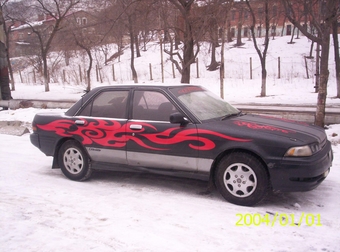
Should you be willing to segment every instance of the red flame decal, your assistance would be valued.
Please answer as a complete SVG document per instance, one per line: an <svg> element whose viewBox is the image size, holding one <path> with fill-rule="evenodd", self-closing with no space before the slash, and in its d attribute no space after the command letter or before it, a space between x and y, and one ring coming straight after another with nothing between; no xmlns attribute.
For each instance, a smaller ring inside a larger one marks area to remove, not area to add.
<svg viewBox="0 0 340 252"><path fill-rule="evenodd" d="M73 120L60 119L44 125L37 125L38 128L47 131L54 131L57 135L66 137L79 136L82 138L82 144L87 145L95 143L102 146L120 148L125 147L128 141L132 141L144 148L163 151L169 148L164 148L154 147L147 144L140 138L138 136L147 139L151 142L158 145L173 145L184 142L189 142L189 147L196 150L212 150L216 145L212 140L202 135L209 135L232 141L247 142L252 141L249 139L236 138L212 131L201 129L181 129L178 133L179 127L168 129L162 132L156 132L157 130L153 125L146 123L139 122L138 124L144 127L140 130L139 130L137 135L131 134L132 133L137 133L129 128L132 123L121 124L120 122L111 120L97 120L88 122L86 119L81 119L86 123L81 126L77 126ZM145 133L146 128L152 129L156 133Z"/></svg>
<svg viewBox="0 0 340 252"><path fill-rule="evenodd" d="M306 126L310 126L311 125L305 122L293 120L285 118L274 117L274 116L259 115L260 117L265 118L273 119L282 121L287 122L289 122L302 125Z"/></svg>
<svg viewBox="0 0 340 252"><path fill-rule="evenodd" d="M252 129L261 130L277 131L288 134L289 133L293 132L285 129L279 128L273 126L267 125L262 125L250 122L238 121L234 121L235 124L239 126L245 126Z"/></svg>
<svg viewBox="0 0 340 252"><path fill-rule="evenodd" d="M74 136L78 136L83 137L82 144L89 145L93 143L93 142L103 146L114 147L124 147L127 141L124 128L125 126L120 124L118 121L104 120L89 121L82 119L86 123L82 126L78 127L73 120L57 120L47 124L43 125L37 125L37 127L43 130L50 131L54 131L58 135L68 137Z"/></svg>

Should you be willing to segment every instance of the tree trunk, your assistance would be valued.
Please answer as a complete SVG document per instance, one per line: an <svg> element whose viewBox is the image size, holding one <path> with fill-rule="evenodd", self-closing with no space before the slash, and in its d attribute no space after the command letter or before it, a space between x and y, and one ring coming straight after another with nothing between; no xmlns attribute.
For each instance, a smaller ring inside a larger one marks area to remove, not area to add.
<svg viewBox="0 0 340 252"><path fill-rule="evenodd" d="M238 34L237 35L237 40L236 44L237 46L241 46L242 44L242 24L243 12L243 8L241 8L239 12L239 18L237 28L238 32L237 30Z"/></svg>
<svg viewBox="0 0 340 252"><path fill-rule="evenodd" d="M227 42L232 42L231 26L230 21L228 21L227 28Z"/></svg>
<svg viewBox="0 0 340 252"><path fill-rule="evenodd" d="M11 95L11 91L9 85L9 79L8 68L6 52L6 48L4 43L2 42L0 42L0 92L0 101L1 99L5 100L9 100L12 99Z"/></svg>
<svg viewBox="0 0 340 252"><path fill-rule="evenodd" d="M175 40L174 47L175 45L175 50L178 50L179 48L180 42L181 44L178 34L178 32L176 32L175 35Z"/></svg>
<svg viewBox="0 0 340 252"><path fill-rule="evenodd" d="M211 62L207 69L210 71L214 71L218 69L218 64L216 60L216 46L214 42L210 43L212 44L211 61Z"/></svg>
<svg viewBox="0 0 340 252"><path fill-rule="evenodd" d="M312 59L313 57L313 53L314 43L316 42L312 41L311 42L310 52L308 58Z"/></svg>
<svg viewBox="0 0 340 252"><path fill-rule="evenodd" d="M262 80L261 87L261 97L265 97L266 95L266 79L267 75L266 66L266 57L264 56L261 60L261 69L262 67L261 76Z"/></svg>
<svg viewBox="0 0 340 252"><path fill-rule="evenodd" d="M241 46L242 44L242 23L240 22L238 23L238 27L237 31L238 29L237 39L236 46Z"/></svg>
<svg viewBox="0 0 340 252"><path fill-rule="evenodd" d="M291 35L291 39L289 43L289 44L293 44L293 40L296 27L294 25L293 30Z"/></svg>
<svg viewBox="0 0 340 252"><path fill-rule="evenodd" d="M11 90L11 91L15 91L15 82L13 72L12 66L10 61L9 52L8 54L9 49L9 45L10 43L8 34L11 32L11 28L10 26L7 30L6 23L3 23L4 31L4 32L6 36L5 38L7 47L6 55L8 68L10 78Z"/></svg>
<svg viewBox="0 0 340 252"><path fill-rule="evenodd" d="M290 8L291 1L287 0L282 0L289 21L293 23L307 38L312 40L322 47L321 53L320 74L318 90L317 106L316 110L315 119L314 123L319 126L324 127L325 112L327 93L327 86L329 74L328 67L330 39L331 28L333 24L337 19L338 1L323 1L325 9L321 7L321 1L312 2L317 4L314 9L310 8L311 12L307 13L312 19L311 21L314 25L318 32L316 37L313 32L309 32L301 25L299 20L294 19L295 15L294 10ZM322 22L319 17L322 11L322 13L324 16ZM316 14L313 11L315 8Z"/></svg>
<svg viewBox="0 0 340 252"><path fill-rule="evenodd" d="M10 77L11 89L11 91L15 91L15 83L13 71L9 56L7 53L7 55L8 69Z"/></svg>
<svg viewBox="0 0 340 252"><path fill-rule="evenodd" d="M333 41L334 47L335 60L336 78L337 89L337 93L336 97L339 98L340 98L340 65L339 46L338 35L337 31L338 27L337 20L334 20L332 26Z"/></svg>
<svg viewBox="0 0 340 252"><path fill-rule="evenodd" d="M212 19L210 20L209 31L211 41L211 45L212 49L211 54L211 60L210 64L207 69L210 71L214 71L217 70L219 65L217 61L216 60L216 47L220 46L219 45L218 37L219 37L218 25L217 24L216 19Z"/></svg>
<svg viewBox="0 0 340 252"><path fill-rule="evenodd" d="M325 112L326 105L327 91L327 86L329 74L328 65L329 55L329 51L330 33L326 31L325 31L323 35L322 49L321 52L320 74L320 83L318 92L317 105L315 119L315 125L317 125L321 127L324 127Z"/></svg>
<svg viewBox="0 0 340 252"><path fill-rule="evenodd" d="M190 71L191 65L194 61L194 56L193 52L194 44L191 27L190 24L186 24L186 31L184 35L184 50L183 57L182 70L182 74L181 83L190 83Z"/></svg>
<svg viewBox="0 0 340 252"><path fill-rule="evenodd" d="M286 19L286 18L285 16L282 24L281 37L284 35L284 31Z"/></svg>
<svg viewBox="0 0 340 252"><path fill-rule="evenodd" d="M134 81L134 83L138 83L137 73L135 69L134 62L134 37L132 25L132 20L130 16L129 17L129 26L130 40L130 44L131 56L130 65L132 73L132 77Z"/></svg>
<svg viewBox="0 0 340 252"><path fill-rule="evenodd" d="M190 82L190 66L185 68L182 71L181 83L185 83L189 84Z"/></svg>
<svg viewBox="0 0 340 252"><path fill-rule="evenodd" d="M49 92L50 91L49 84L48 72L47 59L47 54L45 53L42 54L43 66L43 75L45 88L45 92Z"/></svg>
<svg viewBox="0 0 340 252"><path fill-rule="evenodd" d="M75 38L76 44L81 48L85 50L89 58L89 65L86 73L87 75L87 89L85 90L90 91L91 89L91 73L93 62L93 58L91 53L91 49L92 48L88 47L77 40L76 36ZM81 70L79 65L80 80L81 78Z"/></svg>
<svg viewBox="0 0 340 252"><path fill-rule="evenodd" d="M264 49L262 53L261 51L257 44L255 33L255 28L256 20L254 12L249 2L249 0L245 0L248 7L252 17L252 24L250 28L254 46L257 53L260 59L262 71L261 74L261 91L260 96L265 98L266 94L266 80L267 76L266 65L266 58L267 52L269 45L269 17L268 0L265 1L265 6L264 4L265 10L265 36Z"/></svg>
<svg viewBox="0 0 340 252"><path fill-rule="evenodd" d="M65 50L64 52L65 62L66 66L69 66L70 63L71 53L69 50Z"/></svg>
<svg viewBox="0 0 340 252"><path fill-rule="evenodd" d="M141 56L139 45L139 40L137 34L135 37L136 54L137 59L138 57L142 57Z"/></svg>
<svg viewBox="0 0 340 252"><path fill-rule="evenodd" d="M91 89L91 71L93 62L92 53L91 55L91 50L87 48L85 49L89 57L89 66L87 70L87 91L90 91Z"/></svg>
<svg viewBox="0 0 340 252"><path fill-rule="evenodd" d="M224 75L225 71L224 66L224 57L225 39L225 28L223 28L222 31L222 39L221 54L221 58L220 75L220 96L223 100L224 98ZM225 21L222 23L225 24Z"/></svg>

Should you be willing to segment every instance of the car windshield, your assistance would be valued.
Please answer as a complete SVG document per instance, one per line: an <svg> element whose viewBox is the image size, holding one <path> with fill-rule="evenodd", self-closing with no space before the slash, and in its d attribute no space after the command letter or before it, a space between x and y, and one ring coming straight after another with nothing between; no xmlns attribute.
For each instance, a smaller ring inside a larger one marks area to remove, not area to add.
<svg viewBox="0 0 340 252"><path fill-rule="evenodd" d="M197 86L186 86L173 88L171 90L174 95L194 114L202 121L206 120L217 119L224 119L234 115L237 115L241 112L228 103L211 92L201 87Z"/></svg>

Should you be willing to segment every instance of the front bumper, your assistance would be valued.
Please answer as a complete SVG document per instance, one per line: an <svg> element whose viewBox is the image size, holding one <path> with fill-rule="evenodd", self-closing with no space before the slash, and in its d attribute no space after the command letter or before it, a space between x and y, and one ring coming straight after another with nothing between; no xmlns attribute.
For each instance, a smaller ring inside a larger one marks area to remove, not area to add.
<svg viewBox="0 0 340 252"><path fill-rule="evenodd" d="M281 162L269 170L273 190L277 190L286 192L303 191L307 191L311 190L315 188L326 178L330 171L330 167L332 166L333 154L331 147L331 144L328 140L327 143L322 150L314 155L309 157L283 158Z"/></svg>

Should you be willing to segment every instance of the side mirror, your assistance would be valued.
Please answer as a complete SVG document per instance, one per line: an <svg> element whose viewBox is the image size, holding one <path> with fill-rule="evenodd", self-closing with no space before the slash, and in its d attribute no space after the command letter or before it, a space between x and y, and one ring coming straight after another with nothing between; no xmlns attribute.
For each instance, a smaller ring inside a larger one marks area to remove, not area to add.
<svg viewBox="0 0 340 252"><path fill-rule="evenodd" d="M170 115L170 123L177 124L181 124L179 125L184 126L188 124L189 122L189 120L180 113L177 112Z"/></svg>

